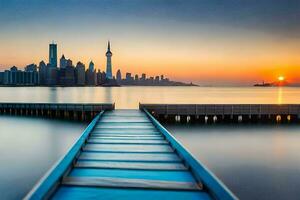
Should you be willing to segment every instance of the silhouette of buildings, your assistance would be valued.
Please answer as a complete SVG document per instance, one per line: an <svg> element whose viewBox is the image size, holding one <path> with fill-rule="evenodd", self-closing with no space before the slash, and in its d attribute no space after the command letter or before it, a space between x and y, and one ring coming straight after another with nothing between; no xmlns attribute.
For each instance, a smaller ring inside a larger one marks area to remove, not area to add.
<svg viewBox="0 0 300 200"><path fill-rule="evenodd" d="M130 85L153 86L151 85L160 86L164 86L191 85L183 83L171 81L162 75L148 78L144 72L140 77L137 73L133 76L130 72L125 73L125 79L122 78L122 74L120 69L116 72L116 76L113 76L112 71L112 64L111 60L112 54L110 47L110 42L108 41L106 56L107 60L106 67L106 72L96 71L95 64L91 61L87 70L82 62L78 61L75 68L71 59L67 59L64 54L62 56L59 61L59 68L57 65L57 44L49 44L49 63L47 64L43 61L40 62L38 66L34 64L26 65L23 71L14 66L4 72L0 72L0 85L21 86L35 86L39 85L46 86L86 86L111 86Z"/></svg>
<svg viewBox="0 0 300 200"><path fill-rule="evenodd" d="M15 66L11 67L10 70L6 70L3 72L1 72L0 79L4 85L27 85L27 86L31 85L35 85L39 84L39 76L38 74L36 65L32 64L26 66L24 71L20 70Z"/></svg>

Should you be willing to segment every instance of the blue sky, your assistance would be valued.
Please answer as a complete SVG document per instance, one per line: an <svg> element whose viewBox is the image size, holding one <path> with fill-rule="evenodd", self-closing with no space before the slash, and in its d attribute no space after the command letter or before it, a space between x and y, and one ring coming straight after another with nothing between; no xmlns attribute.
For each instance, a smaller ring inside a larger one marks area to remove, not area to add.
<svg viewBox="0 0 300 200"><path fill-rule="evenodd" d="M219 0L99 0L68 0L64 1L60 0L0 0L0 21L1 27L10 27L14 25L23 26L31 26L37 23L44 23L50 27L64 26L64 23L71 23L79 19L79 23L75 24L80 27L80 22L85 22L91 20L91 22L108 20L113 24L119 24L121 23L132 24L144 22L148 23L152 22L159 23L166 21L174 21L199 25L209 23L257 29L268 31L288 32L292 34L300 30L298 20L300 16L300 1L296 0Z"/></svg>

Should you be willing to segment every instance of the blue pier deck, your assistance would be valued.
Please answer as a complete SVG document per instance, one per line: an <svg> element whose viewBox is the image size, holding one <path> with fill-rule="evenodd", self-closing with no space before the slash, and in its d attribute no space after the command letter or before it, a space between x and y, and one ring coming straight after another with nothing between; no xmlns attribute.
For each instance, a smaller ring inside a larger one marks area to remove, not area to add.
<svg viewBox="0 0 300 200"><path fill-rule="evenodd" d="M213 175L174 139L147 111L133 110L116 110L110 111L102 112L94 118L82 135L70 150L40 181L24 199L139 199L148 200L170 199L174 200L179 199L236 199L236 197Z"/></svg>

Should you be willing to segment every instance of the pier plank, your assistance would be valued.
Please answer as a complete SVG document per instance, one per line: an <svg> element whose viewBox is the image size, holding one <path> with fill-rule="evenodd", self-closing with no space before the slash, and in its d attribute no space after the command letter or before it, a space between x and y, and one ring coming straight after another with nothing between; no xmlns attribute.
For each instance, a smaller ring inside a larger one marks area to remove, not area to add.
<svg viewBox="0 0 300 200"><path fill-rule="evenodd" d="M154 190L132 189L130 190L122 188L105 188L87 187L71 186L73 187L67 186L61 186L57 191L53 197L53 199L59 200L61 199L65 200L88 199L93 199L110 200L114 199L119 200L121 199L126 200L165 200L170 199L174 200L178 199L185 200L209 200L213 199L207 192L199 191L187 191L165 190Z"/></svg>
<svg viewBox="0 0 300 200"><path fill-rule="evenodd" d="M83 150L88 151L106 151L115 152L113 151L120 152L173 152L173 150L170 146L166 145L148 145L124 144L86 144L83 148Z"/></svg>
<svg viewBox="0 0 300 200"><path fill-rule="evenodd" d="M82 177L76 176L78 177L65 177L62 183L64 185L80 186L91 187L102 187L123 188L133 189L131 188L139 189L137 188L146 189L170 190L201 190L202 186L198 184L189 182L164 181L140 179L115 178L97 177Z"/></svg>
<svg viewBox="0 0 300 200"><path fill-rule="evenodd" d="M120 161L150 161L154 162L161 161L161 162L165 161L169 161L178 162L182 160L174 153L122 153L124 154L116 153L100 153L102 154L89 152L84 152L79 156L79 160L99 160L110 161L108 160L115 161L113 160Z"/></svg>
<svg viewBox="0 0 300 200"><path fill-rule="evenodd" d="M169 170L167 171L176 170L174 171L183 170L187 170L187 167L185 166L181 163L172 163L152 162L153 163L145 162L132 162L120 161L116 162L110 161L104 161L100 162L94 161L78 161L75 165L75 167L82 168L93 168L114 169L121 169L142 170Z"/></svg>
<svg viewBox="0 0 300 200"><path fill-rule="evenodd" d="M164 139L160 140L142 140L144 139L136 140L120 140L102 139L90 139L89 138L88 143L93 144L138 144L150 145L161 144L167 144L169 143L165 140Z"/></svg>

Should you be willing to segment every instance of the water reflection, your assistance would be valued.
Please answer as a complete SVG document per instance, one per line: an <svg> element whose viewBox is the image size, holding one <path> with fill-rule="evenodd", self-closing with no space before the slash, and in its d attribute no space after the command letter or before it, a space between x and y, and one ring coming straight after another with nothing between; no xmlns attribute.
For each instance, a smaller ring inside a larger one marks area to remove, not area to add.
<svg viewBox="0 0 300 200"><path fill-rule="evenodd" d="M227 103L272 103L276 104L293 103L300 103L300 88L290 87L267 87L263 88L253 87L184 87L114 87L110 88L106 87L59 87L55 88L39 87L33 87L29 88L23 87L17 87L13 88L3 87L0 90L1 94L0 101L5 102L71 102L102 103L116 102L116 108L138 108L138 102L149 103L214 103L218 104Z"/></svg>
<svg viewBox="0 0 300 200"><path fill-rule="evenodd" d="M58 91L56 87L51 87L49 88L51 95L47 96L49 97L49 102L58 102L58 94L57 93Z"/></svg>
<svg viewBox="0 0 300 200"><path fill-rule="evenodd" d="M278 104L283 104L283 93L282 89L283 91L282 87L278 87L278 95L277 100L278 98L277 103Z"/></svg>
<svg viewBox="0 0 300 200"><path fill-rule="evenodd" d="M248 125L241 125L237 126L229 125L198 126L172 125L165 125L193 154L213 171L239 198L248 200L257 199L261 199L265 200L272 199L299 199L300 191L298 187L300 183L300 159L299 155L300 147L300 126L286 125L288 126L258 125L254 126Z"/></svg>
<svg viewBox="0 0 300 200"><path fill-rule="evenodd" d="M0 161L1 165L0 170L0 189L1 195L0 199L21 199L56 161L65 153L82 132L86 125L81 123L77 123L64 121L33 118L6 116L0 116Z"/></svg>
<svg viewBox="0 0 300 200"><path fill-rule="evenodd" d="M112 88L110 87L106 87L105 90L105 98L104 102L114 102L113 98L112 97ZM99 98L100 102L101 102L101 101Z"/></svg>

